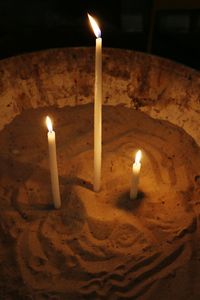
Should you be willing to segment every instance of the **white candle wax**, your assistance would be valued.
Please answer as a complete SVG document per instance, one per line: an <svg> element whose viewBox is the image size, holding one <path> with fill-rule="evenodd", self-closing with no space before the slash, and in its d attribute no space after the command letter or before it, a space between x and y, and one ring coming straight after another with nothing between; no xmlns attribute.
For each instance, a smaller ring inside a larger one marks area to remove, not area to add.
<svg viewBox="0 0 200 300"><path fill-rule="evenodd" d="M60 208L61 204L60 193L58 175L57 163L56 148L56 140L55 133L53 130L51 120L47 115L46 120L47 126L49 131L48 132L47 137L48 135L49 158L50 170L51 180L51 184L53 199L54 204L55 208Z"/></svg>
<svg viewBox="0 0 200 300"><path fill-rule="evenodd" d="M141 166L140 160L141 158L141 150L139 150L136 154L135 161L133 165L132 172L131 184L130 193L130 198L132 199L136 199L137 197L138 191L139 177Z"/></svg>
<svg viewBox="0 0 200 300"><path fill-rule="evenodd" d="M99 191L101 187L101 181L102 147L102 43L101 32L95 20L88 14L89 19L92 27L96 36L96 40L95 63L95 88L94 111L94 180L93 187L95 192Z"/></svg>
<svg viewBox="0 0 200 300"><path fill-rule="evenodd" d="M97 37L96 41L96 45L95 74L95 94L94 115L94 191L98 192L100 190L101 184L101 171L102 149L102 39Z"/></svg>

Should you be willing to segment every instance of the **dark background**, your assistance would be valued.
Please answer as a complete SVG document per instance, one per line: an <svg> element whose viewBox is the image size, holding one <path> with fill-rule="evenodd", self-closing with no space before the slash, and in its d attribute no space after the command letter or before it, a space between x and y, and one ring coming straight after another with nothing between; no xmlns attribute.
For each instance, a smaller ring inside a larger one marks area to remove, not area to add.
<svg viewBox="0 0 200 300"><path fill-rule="evenodd" d="M146 52L172 59L179 62L183 63L196 69L200 69L200 0L0 0L0 58L4 58L23 53L52 48L78 46L94 46L95 42L94 35L89 25L87 17L87 12L96 17L101 28L104 47L123 48Z"/></svg>

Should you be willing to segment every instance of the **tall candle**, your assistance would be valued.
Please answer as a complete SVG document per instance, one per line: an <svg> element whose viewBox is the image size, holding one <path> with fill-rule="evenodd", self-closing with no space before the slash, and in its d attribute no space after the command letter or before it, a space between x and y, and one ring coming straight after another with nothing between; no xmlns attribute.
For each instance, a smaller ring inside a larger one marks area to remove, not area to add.
<svg viewBox="0 0 200 300"><path fill-rule="evenodd" d="M46 122L48 130L48 135L47 133L48 138L49 156L50 171L51 179L51 184L53 199L54 204L55 208L60 208L61 204L60 193L58 175L57 163L56 148L56 138L55 133L53 130L51 119L47 116L46 118Z"/></svg>
<svg viewBox="0 0 200 300"><path fill-rule="evenodd" d="M138 190L139 178L141 166L141 161L140 163L141 157L142 155L141 150L138 150L135 157L135 161L133 165L132 171L131 184L130 193L130 197L131 199L135 199L137 198Z"/></svg>
<svg viewBox="0 0 200 300"><path fill-rule="evenodd" d="M88 13L88 17L93 30L96 37L95 63L95 83L94 116L94 180L93 187L95 192L99 191L101 187L101 175L102 153L102 41L100 28L96 22L93 17L91 17Z"/></svg>

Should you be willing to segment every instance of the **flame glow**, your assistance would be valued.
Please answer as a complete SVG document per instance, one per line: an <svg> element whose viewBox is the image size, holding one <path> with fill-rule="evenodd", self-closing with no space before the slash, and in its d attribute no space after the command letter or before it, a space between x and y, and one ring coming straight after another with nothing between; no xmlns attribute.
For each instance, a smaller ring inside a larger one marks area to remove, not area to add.
<svg viewBox="0 0 200 300"><path fill-rule="evenodd" d="M52 122L49 116L47 116L46 119L46 124L49 131L50 132L54 131L53 130Z"/></svg>
<svg viewBox="0 0 200 300"><path fill-rule="evenodd" d="M88 13L88 17L92 28L96 37L96 38L100 38L101 36L101 31L97 23L93 17L89 14Z"/></svg>
<svg viewBox="0 0 200 300"><path fill-rule="evenodd" d="M142 156L142 154L141 150L138 150L135 156L135 163L138 164L139 164Z"/></svg>

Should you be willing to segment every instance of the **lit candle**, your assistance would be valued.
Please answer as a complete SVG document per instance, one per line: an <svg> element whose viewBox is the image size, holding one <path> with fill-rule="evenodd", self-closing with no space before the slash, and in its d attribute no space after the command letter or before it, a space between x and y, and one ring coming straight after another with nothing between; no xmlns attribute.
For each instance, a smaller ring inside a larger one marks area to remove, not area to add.
<svg viewBox="0 0 200 300"><path fill-rule="evenodd" d="M56 149L56 142L55 133L53 130L51 119L47 116L46 118L46 122L48 130L48 135L47 133L48 138L49 156L50 171L51 177L51 183L53 199L54 204L55 208L60 208L61 204L60 195L59 183L58 176L57 162Z"/></svg>
<svg viewBox="0 0 200 300"><path fill-rule="evenodd" d="M102 41L100 28L96 22L93 17L91 17L88 13L88 17L93 30L96 37L95 63L95 83L94 116L94 180L93 187L95 192L99 192L101 185L101 171L102 149Z"/></svg>
<svg viewBox="0 0 200 300"><path fill-rule="evenodd" d="M135 157L135 161L133 165L132 172L131 185L130 194L130 198L132 199L136 199L137 197L138 191L139 177L141 166L141 162L140 162L142 154L141 150L138 150Z"/></svg>

